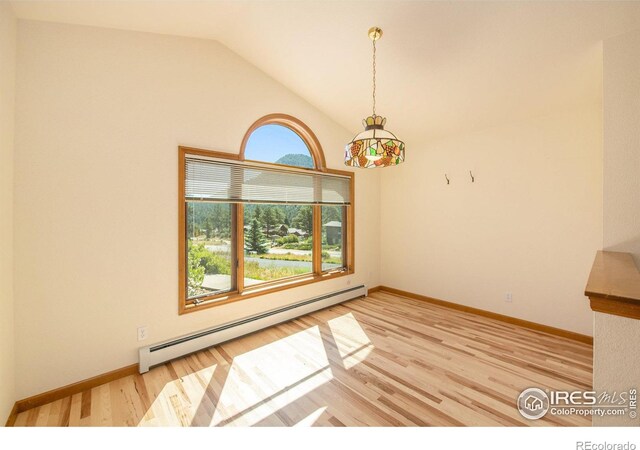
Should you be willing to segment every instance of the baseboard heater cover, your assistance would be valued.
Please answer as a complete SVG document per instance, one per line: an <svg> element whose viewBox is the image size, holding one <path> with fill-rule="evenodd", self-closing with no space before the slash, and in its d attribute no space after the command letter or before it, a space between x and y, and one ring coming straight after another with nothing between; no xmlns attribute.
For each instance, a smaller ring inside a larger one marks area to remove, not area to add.
<svg viewBox="0 0 640 450"><path fill-rule="evenodd" d="M284 322L333 305L367 295L367 289L365 285L357 286L312 298L242 319L167 341L144 347L139 349L139 373L148 372L150 368L168 361L271 326Z"/></svg>

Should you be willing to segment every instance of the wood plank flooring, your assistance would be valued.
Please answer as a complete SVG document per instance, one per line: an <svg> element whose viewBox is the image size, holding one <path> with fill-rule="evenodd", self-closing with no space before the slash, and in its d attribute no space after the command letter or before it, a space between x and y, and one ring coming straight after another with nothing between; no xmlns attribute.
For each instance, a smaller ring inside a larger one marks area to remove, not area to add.
<svg viewBox="0 0 640 450"><path fill-rule="evenodd" d="M592 419L576 416L552 417L531 421L521 418L514 401L522 390L531 386L553 389L591 389L592 369L592 347L588 345L489 319L382 292L377 292L368 297L341 304L162 365L143 375L130 376L19 414L15 426L420 426L589 426Z"/></svg>

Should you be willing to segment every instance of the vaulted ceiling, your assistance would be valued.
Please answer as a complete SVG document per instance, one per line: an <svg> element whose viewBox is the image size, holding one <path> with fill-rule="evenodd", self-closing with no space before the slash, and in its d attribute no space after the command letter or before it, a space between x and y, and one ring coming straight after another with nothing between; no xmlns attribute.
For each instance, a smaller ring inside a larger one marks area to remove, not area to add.
<svg viewBox="0 0 640 450"><path fill-rule="evenodd" d="M13 1L14 8L19 18L80 24L212 39L219 41L326 113L355 134L360 128L361 119L371 113L371 42L367 36L367 29L375 24L383 28L384 35L378 46L378 113L389 118L388 127L408 142L424 142L444 135L493 126L500 123L601 102L602 63L601 40L640 27L640 2L495 2L357 1L102 1Z"/></svg>

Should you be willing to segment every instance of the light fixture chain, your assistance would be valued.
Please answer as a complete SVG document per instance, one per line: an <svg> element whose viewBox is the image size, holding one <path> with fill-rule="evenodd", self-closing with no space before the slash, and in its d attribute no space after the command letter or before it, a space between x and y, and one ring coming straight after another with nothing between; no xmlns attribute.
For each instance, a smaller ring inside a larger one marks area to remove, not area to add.
<svg viewBox="0 0 640 450"><path fill-rule="evenodd" d="M377 115L376 114L376 39L373 39L373 62L372 66L373 70L373 90L372 94L373 104L373 116Z"/></svg>

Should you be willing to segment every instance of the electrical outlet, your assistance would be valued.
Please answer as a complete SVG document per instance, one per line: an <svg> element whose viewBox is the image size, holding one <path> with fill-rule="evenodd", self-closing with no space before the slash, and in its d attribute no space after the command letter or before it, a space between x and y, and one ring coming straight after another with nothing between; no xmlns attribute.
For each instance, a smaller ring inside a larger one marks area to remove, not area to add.
<svg viewBox="0 0 640 450"><path fill-rule="evenodd" d="M137 333L138 341L142 341L147 339L148 335L148 331L146 326L142 326L144 327L138 327L137 329Z"/></svg>
<svg viewBox="0 0 640 450"><path fill-rule="evenodd" d="M349 286L350 284L351 286L351 279L348 279L346 284Z"/></svg>
<svg viewBox="0 0 640 450"><path fill-rule="evenodd" d="M507 292L505 295L505 302L511 303L513 301L512 294L511 292Z"/></svg>

